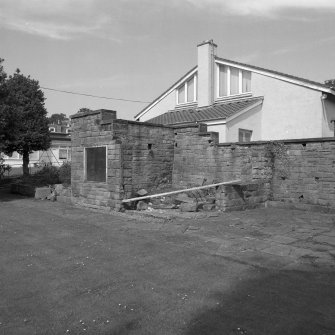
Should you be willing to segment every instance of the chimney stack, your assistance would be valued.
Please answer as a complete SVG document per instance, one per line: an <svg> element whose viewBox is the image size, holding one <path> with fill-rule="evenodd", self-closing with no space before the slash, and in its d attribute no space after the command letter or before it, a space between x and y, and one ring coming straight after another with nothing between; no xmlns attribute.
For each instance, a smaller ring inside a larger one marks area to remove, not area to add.
<svg viewBox="0 0 335 335"><path fill-rule="evenodd" d="M215 63L214 59L216 55L217 46L212 39L200 43L197 47L198 53L198 76L197 80L198 84L198 107L202 107L211 105L214 101L214 81Z"/></svg>

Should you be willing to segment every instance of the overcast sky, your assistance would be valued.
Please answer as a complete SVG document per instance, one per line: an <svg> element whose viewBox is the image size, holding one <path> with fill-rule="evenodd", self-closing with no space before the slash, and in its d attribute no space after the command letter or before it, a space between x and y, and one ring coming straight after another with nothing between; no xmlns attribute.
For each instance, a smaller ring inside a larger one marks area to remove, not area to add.
<svg viewBox="0 0 335 335"><path fill-rule="evenodd" d="M150 102L195 65L197 56L196 45L203 40L213 39L218 46L218 56L275 70L321 82L335 77L335 0L329 0L46 0L0 0L0 57L5 59L4 68L9 75L18 67L26 75L38 80L41 86L51 88L101 96ZM119 118L130 119L143 108L146 104L108 100L72 95L44 90L48 114L59 113L74 114L82 107L94 109L103 108L117 110Z"/></svg>

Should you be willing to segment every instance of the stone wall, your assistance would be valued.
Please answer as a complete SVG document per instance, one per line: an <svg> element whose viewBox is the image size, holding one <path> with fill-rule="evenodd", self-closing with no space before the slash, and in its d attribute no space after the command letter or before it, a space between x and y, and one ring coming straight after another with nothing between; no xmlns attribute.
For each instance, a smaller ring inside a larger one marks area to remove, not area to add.
<svg viewBox="0 0 335 335"><path fill-rule="evenodd" d="M197 185L213 184L235 180L241 181L231 186L221 186L216 188L216 207L222 210L242 209L247 208L254 207L260 204L264 204L269 198L271 193L271 181L272 177L271 160L270 155L264 153L264 145L237 145L239 144L226 145L218 144L218 134L203 132L196 125L194 127L175 129L175 151L173 173L173 187L178 189L185 188Z"/></svg>
<svg viewBox="0 0 335 335"><path fill-rule="evenodd" d="M218 144L218 133L208 132L205 125L198 125L174 128L116 119L116 113L112 111L99 110L72 116L72 198L74 202L89 206L108 207L117 210L121 208L122 199L135 197L138 190L144 188L152 194L159 193L165 188L179 189L234 180L240 180L234 184L212 188L207 192L215 195L217 208L223 210L243 209L263 205L270 200L306 208L310 206L319 207L325 210L335 209L335 138L266 142L236 143ZM87 181L85 174L85 149L104 145L107 151L106 172L106 180L102 182Z"/></svg>
<svg viewBox="0 0 335 335"><path fill-rule="evenodd" d="M194 128L176 129L175 142L176 140L173 175L173 187L177 188L238 179L242 181L240 185L220 187L217 193L217 203L220 209L236 209L250 207L273 200L301 208L319 208L323 210L335 209L335 138L324 138L267 142L236 143L218 144L216 133L199 132Z"/></svg>
<svg viewBox="0 0 335 335"><path fill-rule="evenodd" d="M322 139L314 139L291 141L285 141L283 142L287 150L287 167L283 174L280 159L275 162L274 176L272 185L273 193L273 200L279 201L295 205L295 207L305 208L318 207L324 210L328 210L335 209L335 138L326 138Z"/></svg>
<svg viewBox="0 0 335 335"><path fill-rule="evenodd" d="M121 205L121 200L135 195L139 189L145 188L149 191L159 188L163 184L171 185L173 161L173 129L167 127L115 119L117 112L105 110L99 110L72 115L72 171L71 178L73 202L87 206L96 207L107 207L118 210ZM90 148L105 146L107 151L106 163L106 180L102 182L87 181L86 174L85 149Z"/></svg>
<svg viewBox="0 0 335 335"><path fill-rule="evenodd" d="M120 161L121 154L120 149L121 145L115 140L112 132L101 127L101 122L111 122L116 119L116 113L112 111L99 110L75 115L71 116L72 122L72 131L71 135L72 147L71 177L72 193L72 199L74 203L92 207L99 207L103 206L118 209L121 199L120 194L121 185L120 184L121 166ZM85 148L106 146L107 154L107 175L106 182L94 182L86 180L85 169Z"/></svg>

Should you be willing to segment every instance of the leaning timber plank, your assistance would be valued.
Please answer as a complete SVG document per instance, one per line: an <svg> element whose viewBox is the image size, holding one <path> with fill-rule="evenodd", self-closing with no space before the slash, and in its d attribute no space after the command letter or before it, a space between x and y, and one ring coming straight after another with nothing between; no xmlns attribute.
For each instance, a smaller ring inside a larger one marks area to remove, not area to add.
<svg viewBox="0 0 335 335"><path fill-rule="evenodd" d="M241 183L241 180L231 180L233 181L224 182L213 184L205 185L191 188L185 189L156 194L152 195L148 195L140 197L133 198L127 199L122 200L123 203L152 198L164 196L174 194L187 192L195 190L211 188L211 187L215 187L223 185L234 185Z"/></svg>

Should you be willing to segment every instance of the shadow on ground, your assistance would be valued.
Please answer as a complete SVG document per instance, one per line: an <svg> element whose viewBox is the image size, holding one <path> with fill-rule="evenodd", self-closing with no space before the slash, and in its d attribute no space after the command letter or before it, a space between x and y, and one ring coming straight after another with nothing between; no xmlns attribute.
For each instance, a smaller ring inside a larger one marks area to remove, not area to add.
<svg viewBox="0 0 335 335"><path fill-rule="evenodd" d="M200 311L192 319L183 335L213 335L217 334L240 335L271 335L275 334L282 335L331 335L335 335L335 272L322 272L318 269L314 272L292 271L270 272L264 271L260 278L243 281L237 284L233 292L226 294L216 292L211 295L211 300L216 301L216 307Z"/></svg>
<svg viewBox="0 0 335 335"><path fill-rule="evenodd" d="M0 203L3 202L7 202L22 199L29 198L29 197L18 194L14 194L10 192L10 185L0 185Z"/></svg>

